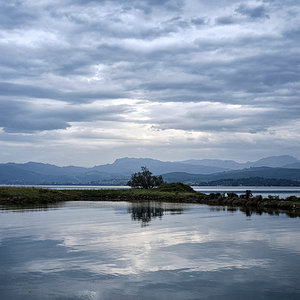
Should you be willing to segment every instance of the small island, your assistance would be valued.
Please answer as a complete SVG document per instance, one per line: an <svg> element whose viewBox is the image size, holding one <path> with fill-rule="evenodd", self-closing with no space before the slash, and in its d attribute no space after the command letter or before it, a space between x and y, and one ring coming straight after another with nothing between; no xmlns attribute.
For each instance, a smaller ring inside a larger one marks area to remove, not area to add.
<svg viewBox="0 0 300 300"><path fill-rule="evenodd" d="M88 190L58 190L30 187L0 187L0 205L3 207L10 207L22 208L49 205L65 201L126 201L130 202L147 201L187 203L193 203L204 204L214 206L225 206L231 209L238 208L247 213L253 212L258 213L268 212L272 214L285 213L292 217L300 217L300 198L295 196L291 196L281 200L278 196L271 196L264 198L259 195L253 197L251 191L245 191L245 194L239 195L232 193L225 194L221 193L217 193L205 194L195 191L189 186L179 183L168 183L152 189L143 189L139 188L125 189L110 189Z"/></svg>

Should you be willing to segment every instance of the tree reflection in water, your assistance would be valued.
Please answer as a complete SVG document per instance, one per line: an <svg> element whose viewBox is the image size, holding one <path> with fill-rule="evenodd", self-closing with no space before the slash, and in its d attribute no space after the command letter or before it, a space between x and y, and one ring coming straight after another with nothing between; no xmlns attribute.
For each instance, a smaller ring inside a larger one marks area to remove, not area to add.
<svg viewBox="0 0 300 300"><path fill-rule="evenodd" d="M140 202L132 203L131 205L128 209L128 213L132 214L131 215L132 220L141 222L141 226L143 227L148 226L150 221L155 218L157 218L161 219L163 215L170 214L182 214L185 209L186 211L187 207L185 204L171 203L156 202L149 201L145 202Z"/></svg>

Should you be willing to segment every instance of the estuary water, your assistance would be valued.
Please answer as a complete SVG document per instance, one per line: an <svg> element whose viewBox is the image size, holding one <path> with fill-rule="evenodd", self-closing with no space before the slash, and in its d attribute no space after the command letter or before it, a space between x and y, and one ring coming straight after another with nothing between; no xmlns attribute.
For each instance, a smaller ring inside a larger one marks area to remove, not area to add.
<svg viewBox="0 0 300 300"><path fill-rule="evenodd" d="M300 299L300 218L290 218L285 215L246 215L239 211L228 211L223 208L209 207L204 205L143 202L139 203L115 202L67 202L55 206L25 209L9 208L2 207L0 211L0 299L125 299L278 299Z"/></svg>

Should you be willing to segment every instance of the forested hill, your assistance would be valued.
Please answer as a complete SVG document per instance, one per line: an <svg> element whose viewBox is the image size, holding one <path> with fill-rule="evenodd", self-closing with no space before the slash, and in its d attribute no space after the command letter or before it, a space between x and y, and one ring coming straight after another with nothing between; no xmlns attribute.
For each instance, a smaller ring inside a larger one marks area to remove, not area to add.
<svg viewBox="0 0 300 300"><path fill-rule="evenodd" d="M168 173L163 175L164 180L168 182L181 182L191 184L195 184L224 185L293 185L300 185L300 169L274 168L261 167L259 168L251 168L235 171L231 171L212 174L207 175L199 174L193 174L178 172Z"/></svg>

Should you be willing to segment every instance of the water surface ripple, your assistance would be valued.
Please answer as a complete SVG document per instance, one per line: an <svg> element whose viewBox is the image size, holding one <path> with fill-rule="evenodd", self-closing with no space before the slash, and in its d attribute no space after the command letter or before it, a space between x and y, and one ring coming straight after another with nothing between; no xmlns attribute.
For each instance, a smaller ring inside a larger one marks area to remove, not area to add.
<svg viewBox="0 0 300 300"><path fill-rule="evenodd" d="M300 299L300 293L300 218L290 218L285 215L273 216L267 214L247 216L239 211L231 212L202 205L162 203L90 202L68 202L59 206L26 210L0 210L0 299L210 299Z"/></svg>

